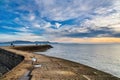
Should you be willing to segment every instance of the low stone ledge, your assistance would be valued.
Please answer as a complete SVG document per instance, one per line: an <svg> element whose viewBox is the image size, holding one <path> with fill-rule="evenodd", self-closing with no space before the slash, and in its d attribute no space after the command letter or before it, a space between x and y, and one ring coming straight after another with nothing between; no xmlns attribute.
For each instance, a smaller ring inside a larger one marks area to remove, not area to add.
<svg viewBox="0 0 120 80"><path fill-rule="evenodd" d="M20 55L12 53L13 52L7 51L5 50L0 48L0 75L3 75L12 69L16 66L22 61L24 60L24 57Z"/></svg>
<svg viewBox="0 0 120 80"><path fill-rule="evenodd" d="M51 48L54 48L50 45L34 45L32 46L20 46L10 47L13 49L24 51L33 52L41 51L39 52L45 51Z"/></svg>

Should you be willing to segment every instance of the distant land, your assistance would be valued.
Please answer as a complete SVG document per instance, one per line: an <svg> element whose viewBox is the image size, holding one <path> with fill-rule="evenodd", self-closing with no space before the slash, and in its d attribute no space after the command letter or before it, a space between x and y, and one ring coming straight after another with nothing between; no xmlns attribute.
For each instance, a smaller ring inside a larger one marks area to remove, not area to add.
<svg viewBox="0 0 120 80"><path fill-rule="evenodd" d="M25 41L21 40L17 40L15 41L4 42L0 42L0 44L8 44L12 43L17 44L31 44L38 43L39 44L40 43L47 44L52 42L46 41L32 41L34 42L30 41Z"/></svg>

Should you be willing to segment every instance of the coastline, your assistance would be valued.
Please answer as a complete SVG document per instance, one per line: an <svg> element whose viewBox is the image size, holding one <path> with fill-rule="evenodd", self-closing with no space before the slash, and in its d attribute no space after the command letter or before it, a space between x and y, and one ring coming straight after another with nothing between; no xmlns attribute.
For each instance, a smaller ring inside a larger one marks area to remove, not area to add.
<svg viewBox="0 0 120 80"><path fill-rule="evenodd" d="M95 79L100 80L120 80L120 79L108 73L106 73L102 71L97 70L88 66L67 60L59 58L52 57L44 55L33 54L30 48L29 51L25 51L17 50L12 47L0 47L3 49L7 51L13 52L13 53L21 55L25 57L25 58L19 65L14 68L9 72L4 75L2 80L17 80L21 78L25 73L26 75L26 72L31 71L29 70L33 67L31 63L31 57L34 56L38 59L37 65L38 64L42 65L41 66L41 67L33 69L30 75L32 76L31 79L31 80L48 79L54 80L58 79L56 80L62 80L60 79L65 80L69 79L72 80L97 80ZM44 50L48 49L50 48L47 48Z"/></svg>

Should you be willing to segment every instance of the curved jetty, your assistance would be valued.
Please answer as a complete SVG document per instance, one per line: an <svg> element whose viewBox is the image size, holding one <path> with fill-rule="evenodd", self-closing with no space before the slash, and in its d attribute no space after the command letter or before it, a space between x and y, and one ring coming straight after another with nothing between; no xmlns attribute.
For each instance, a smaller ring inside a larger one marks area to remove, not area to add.
<svg viewBox="0 0 120 80"><path fill-rule="evenodd" d="M0 59L1 63L7 60L9 58L4 59L4 61L1 60L2 55L5 52L10 52L6 54L23 56L24 58L20 59L22 60L16 61L20 63L18 64L17 62L15 65L11 65L12 67L10 70L1 77L1 80L120 80L120 78L118 78L112 75L95 69L90 67L86 66L85 65L74 62L63 59L47 56L43 55L33 54L34 51L44 51L50 48L52 48L52 46L48 45L44 45L42 46L26 46L8 47L1 47L0 52ZM37 60L33 65L32 63L32 59L34 56ZM13 59L15 60L13 62L11 62L11 64L15 61L18 59L17 57L14 59L14 57L11 57L11 61ZM1 64L0 65L1 66L5 68L9 66L8 64L8 66ZM15 66L16 65L18 66Z"/></svg>

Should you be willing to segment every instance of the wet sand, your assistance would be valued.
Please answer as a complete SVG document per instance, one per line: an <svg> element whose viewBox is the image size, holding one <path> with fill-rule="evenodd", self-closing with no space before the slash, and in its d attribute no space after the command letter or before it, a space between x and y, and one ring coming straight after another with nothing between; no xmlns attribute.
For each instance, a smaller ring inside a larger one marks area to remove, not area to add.
<svg viewBox="0 0 120 80"><path fill-rule="evenodd" d="M23 48L20 46L21 49L17 49L12 47L1 47L2 49L13 52L13 53L21 55L25 57L25 59L17 66L7 73L2 77L2 80L120 80L120 78L114 77L113 75L106 73L102 71L97 70L93 68L86 66L85 65L70 61L63 59L47 56L43 55L33 54L33 51L30 51L33 49L22 50L26 47ZM33 65L32 64L31 56L32 57L35 56L37 58L37 62ZM34 65L38 66L39 67L34 67Z"/></svg>

